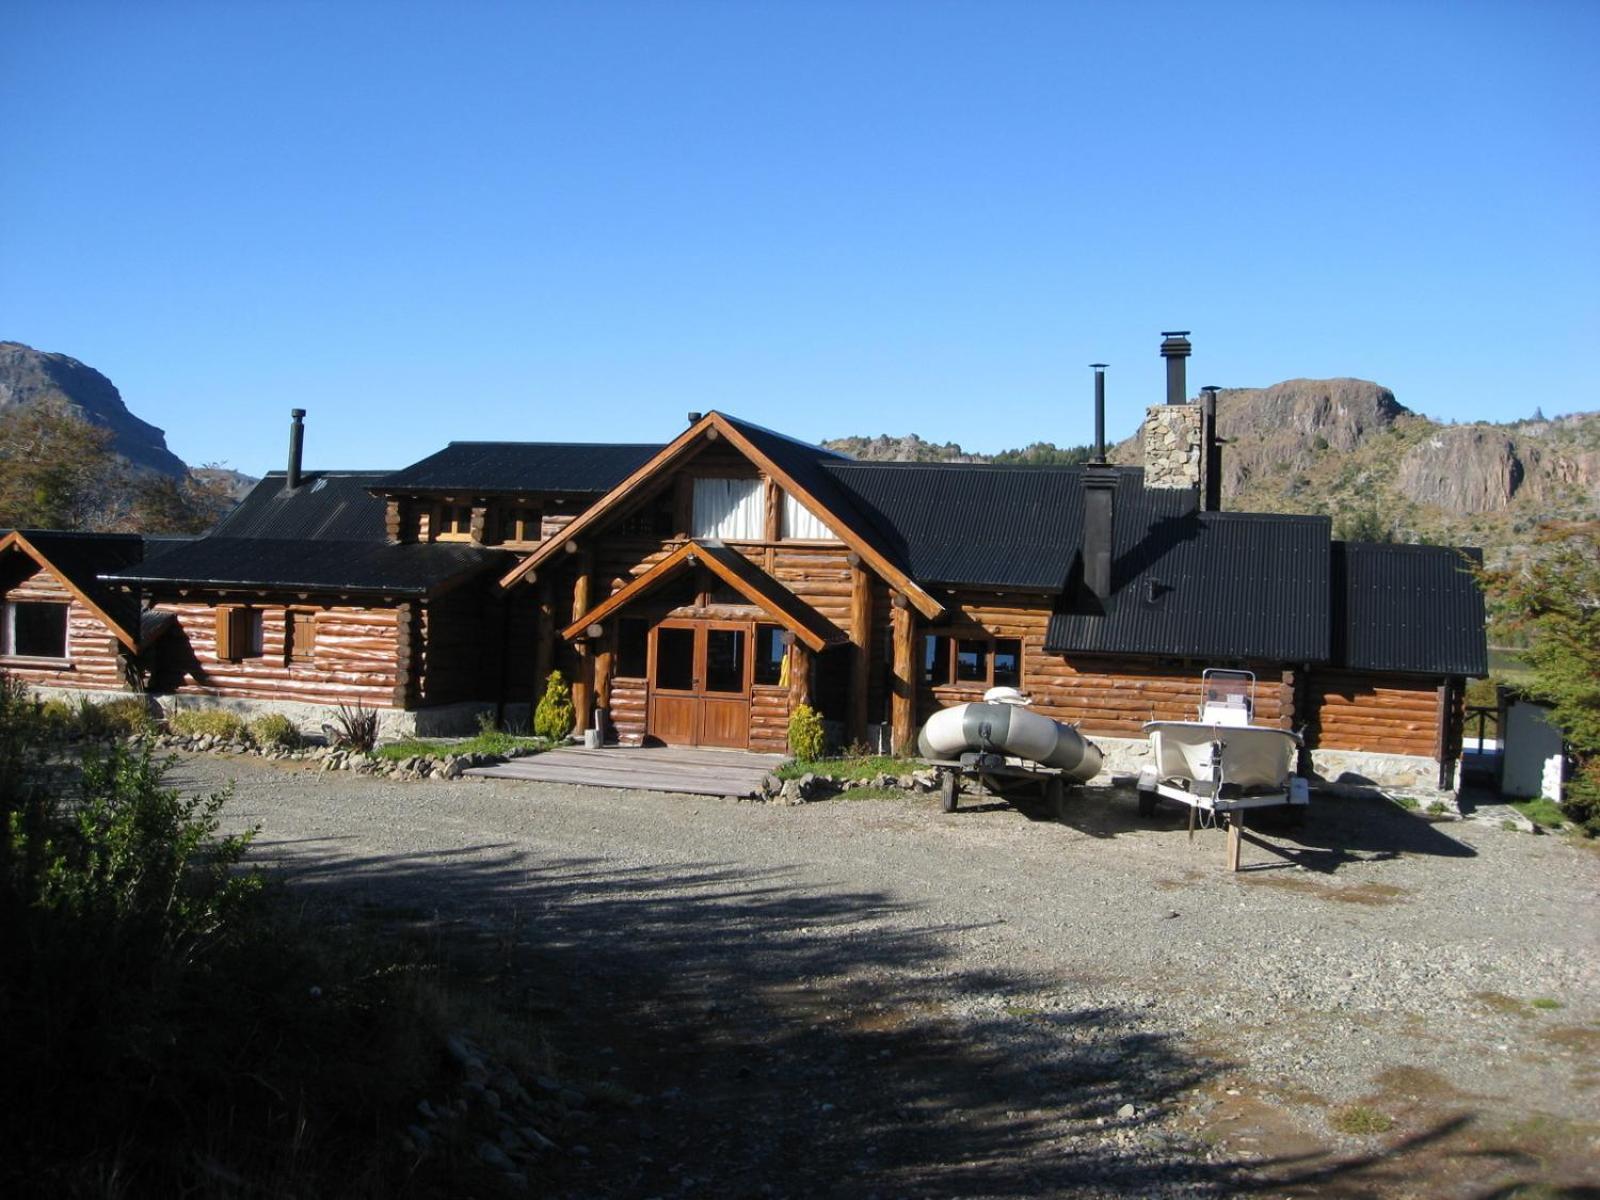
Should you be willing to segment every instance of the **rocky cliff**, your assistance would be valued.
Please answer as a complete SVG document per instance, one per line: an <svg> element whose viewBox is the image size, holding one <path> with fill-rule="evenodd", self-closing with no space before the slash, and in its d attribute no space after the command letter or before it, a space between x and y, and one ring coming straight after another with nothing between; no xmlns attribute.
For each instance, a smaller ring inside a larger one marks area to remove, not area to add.
<svg viewBox="0 0 1600 1200"><path fill-rule="evenodd" d="M179 479L187 474L187 466L166 447L164 431L130 413L117 388L102 373L64 354L42 352L17 342L0 341L0 414L14 407L55 400L63 401L84 418L113 432L115 450L135 466Z"/></svg>

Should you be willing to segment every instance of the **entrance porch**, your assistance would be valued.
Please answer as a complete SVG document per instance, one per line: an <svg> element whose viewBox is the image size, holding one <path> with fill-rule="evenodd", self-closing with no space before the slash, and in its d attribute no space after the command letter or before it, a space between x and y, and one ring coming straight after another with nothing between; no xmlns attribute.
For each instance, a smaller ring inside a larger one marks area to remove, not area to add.
<svg viewBox="0 0 1600 1200"><path fill-rule="evenodd" d="M763 778L787 760L785 755L682 747L608 747L593 749L566 747L492 766L470 769L465 773L473 776L689 794L747 797L760 794Z"/></svg>

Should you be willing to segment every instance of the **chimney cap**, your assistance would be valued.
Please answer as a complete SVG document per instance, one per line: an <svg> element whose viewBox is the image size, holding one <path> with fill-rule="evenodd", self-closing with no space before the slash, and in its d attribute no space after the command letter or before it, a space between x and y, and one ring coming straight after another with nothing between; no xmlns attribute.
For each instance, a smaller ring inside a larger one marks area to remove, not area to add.
<svg viewBox="0 0 1600 1200"><path fill-rule="evenodd" d="M1223 389L1218 385L1204 385L1201 389L1202 392L1215 393Z"/></svg>
<svg viewBox="0 0 1600 1200"><path fill-rule="evenodd" d="M1095 370L1103 370L1107 368L1109 364L1099 362L1089 364L1091 368Z"/></svg>
<svg viewBox="0 0 1600 1200"><path fill-rule="evenodd" d="M291 417L296 420L303 419L306 415L306 410L299 408L291 408Z"/></svg>
<svg viewBox="0 0 1600 1200"><path fill-rule="evenodd" d="M1162 331L1161 336L1164 338L1187 338L1191 331L1186 330L1180 331Z"/></svg>
<svg viewBox="0 0 1600 1200"><path fill-rule="evenodd" d="M692 425L697 423L703 419L704 414L697 411L691 411L687 413L688 424Z"/></svg>

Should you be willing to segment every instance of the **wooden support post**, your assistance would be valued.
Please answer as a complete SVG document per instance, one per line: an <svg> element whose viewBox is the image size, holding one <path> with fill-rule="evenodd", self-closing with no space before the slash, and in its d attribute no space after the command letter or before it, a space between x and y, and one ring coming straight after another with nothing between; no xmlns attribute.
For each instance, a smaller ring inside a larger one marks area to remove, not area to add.
<svg viewBox="0 0 1600 1200"><path fill-rule="evenodd" d="M1245 810L1237 808L1228 814L1227 869L1231 872L1237 872L1240 866Z"/></svg>
<svg viewBox="0 0 1600 1200"><path fill-rule="evenodd" d="M386 501L385 512L385 519L386 537L388 541L397 543L401 540L403 524L402 509L402 502L397 498L391 497Z"/></svg>
<svg viewBox="0 0 1600 1200"><path fill-rule="evenodd" d="M574 712L573 735L580 737L591 726L591 700L593 692L594 658L585 640L579 639L573 647L577 656L577 667L571 687L571 696Z"/></svg>
<svg viewBox="0 0 1600 1200"><path fill-rule="evenodd" d="M797 640L788 646L789 666L789 710L791 714L801 706L811 704L811 679L813 656L804 644Z"/></svg>
<svg viewBox="0 0 1600 1200"><path fill-rule="evenodd" d="M891 734L892 752L897 755L909 755L914 752L915 701L916 697L914 666L914 617L906 597L897 593L893 599L892 622L893 653L891 687Z"/></svg>
<svg viewBox="0 0 1600 1200"><path fill-rule="evenodd" d="M543 695L553 666L556 634L552 590L548 580L538 584L537 619L537 630L535 646L534 694L532 702L536 705Z"/></svg>
<svg viewBox="0 0 1600 1200"><path fill-rule="evenodd" d="M594 662L594 703L597 715L604 710L609 717L611 681L613 670L613 652L610 648L609 639L600 644L593 656ZM602 722L601 726L603 735L606 726Z"/></svg>
<svg viewBox="0 0 1600 1200"><path fill-rule="evenodd" d="M864 743L866 739L869 710L872 611L871 576L856 554L851 554L851 608L850 612L851 664L848 715L848 736L852 743Z"/></svg>
<svg viewBox="0 0 1600 1200"><path fill-rule="evenodd" d="M593 592L593 557L589 552L583 552L579 558L573 593L572 621L576 622L586 614L592 606L591 599Z"/></svg>
<svg viewBox="0 0 1600 1200"><path fill-rule="evenodd" d="M764 539L770 542L779 540L781 536L781 518L783 498L782 488L773 479L764 477L765 498L764 527Z"/></svg>

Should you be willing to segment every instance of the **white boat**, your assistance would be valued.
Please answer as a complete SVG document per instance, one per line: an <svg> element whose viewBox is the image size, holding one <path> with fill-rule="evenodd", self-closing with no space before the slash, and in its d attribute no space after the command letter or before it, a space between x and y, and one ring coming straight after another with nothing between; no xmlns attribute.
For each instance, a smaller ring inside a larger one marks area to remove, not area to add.
<svg viewBox="0 0 1600 1200"><path fill-rule="evenodd" d="M1101 770L1102 758L1100 748L1080 734L1077 729L1028 709L1029 700L1014 688L993 688L985 693L984 701L960 704L936 712L924 725L917 741L922 758L958 762L964 754L1001 755L1059 770L1070 783L1085 783Z"/></svg>
<svg viewBox="0 0 1600 1200"><path fill-rule="evenodd" d="M1151 721L1142 727L1150 735L1153 763L1141 772L1139 783L1141 813L1152 812L1157 795L1210 812L1288 804L1301 805L1310 802L1307 782L1294 773L1302 738L1291 730L1253 724L1255 677L1248 671L1206 670L1202 677L1202 704L1197 721Z"/></svg>

